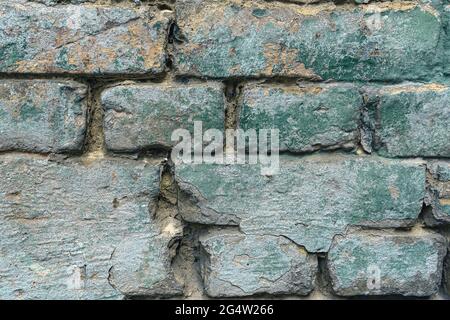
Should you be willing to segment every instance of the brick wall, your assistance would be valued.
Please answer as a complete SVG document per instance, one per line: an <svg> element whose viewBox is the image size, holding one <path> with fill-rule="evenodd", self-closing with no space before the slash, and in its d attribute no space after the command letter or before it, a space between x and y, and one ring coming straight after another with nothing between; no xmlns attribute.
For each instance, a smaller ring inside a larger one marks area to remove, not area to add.
<svg viewBox="0 0 450 320"><path fill-rule="evenodd" d="M450 290L448 243L450 236L450 37L449 32L450 4L436 0L424 1L367 2L230 0L129 1L125 0L0 0L0 299L74 299L267 297L328 298L371 296L409 296L447 298ZM170 134L179 127L194 131L194 121L202 121L203 129L280 129L280 172L275 175L261 175L260 165L175 164L168 159L174 144Z"/></svg>

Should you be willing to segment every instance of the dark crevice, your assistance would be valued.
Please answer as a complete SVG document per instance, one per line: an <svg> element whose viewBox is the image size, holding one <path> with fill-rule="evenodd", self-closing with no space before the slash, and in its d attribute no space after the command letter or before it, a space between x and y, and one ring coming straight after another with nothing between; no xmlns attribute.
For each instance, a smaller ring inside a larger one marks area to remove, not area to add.
<svg viewBox="0 0 450 320"><path fill-rule="evenodd" d="M84 150L86 154L87 153L104 152L104 142L103 121L103 117L104 113L101 105L100 96L104 88L104 84L92 81L88 81L89 92L88 93L88 105L87 128L85 138Z"/></svg>
<svg viewBox="0 0 450 320"><path fill-rule="evenodd" d="M139 80L160 81L166 77L166 73L162 72L162 73L153 74L149 73L143 73L135 74L137 73L121 74L96 74L74 73L0 73L0 80L24 80L31 79L35 80L39 79L48 80L73 80L81 82L91 81L92 82L98 81L101 82L122 81L129 80Z"/></svg>
<svg viewBox="0 0 450 320"><path fill-rule="evenodd" d="M239 99L240 91L239 83L231 81L224 81L224 94L226 102L225 117L225 123L224 125L225 129L237 129L238 123L239 104L238 99Z"/></svg>
<svg viewBox="0 0 450 320"><path fill-rule="evenodd" d="M435 227L439 226L439 224L433 216L432 212L432 208L431 205L427 205L424 202L420 213L418 217L418 223L425 227Z"/></svg>
<svg viewBox="0 0 450 320"><path fill-rule="evenodd" d="M175 21L174 21L169 25L168 42L170 44L181 44L187 41L187 40L182 34L180 29Z"/></svg>
<svg viewBox="0 0 450 320"><path fill-rule="evenodd" d="M297 77L282 77L278 76L270 77L251 77L253 76L243 77L215 78L198 76L186 74L173 76L186 80L205 82L208 81L220 81L226 83L235 83L242 84L254 82L260 82L264 84L279 85L298 85L343 84L352 84L356 86L384 85L388 86L414 83L419 84L424 84L436 82L440 82L445 83L450 82L450 75L437 79L413 79L378 81L367 81L357 80L353 81L345 80L337 80L315 81L308 79L304 79ZM168 74L165 72L154 74L147 73L109 74L62 73L10 73L0 72L0 79L10 80L19 79L45 79L49 80L66 79L80 81L99 81L104 82L132 80L139 81L146 81L161 82L167 78ZM182 36L177 33L179 32L171 31L172 35L168 37L169 44L174 43L181 43L184 41ZM172 23L170 28L175 28L176 23ZM175 41L175 34L177 34Z"/></svg>
<svg viewBox="0 0 450 320"><path fill-rule="evenodd" d="M152 145L145 147L141 148L138 150L120 151L116 151L106 150L105 153L113 157L124 158L139 160L147 158L168 158L168 154L170 154L170 148L166 146L160 145Z"/></svg>
<svg viewBox="0 0 450 320"><path fill-rule="evenodd" d="M159 200L159 205L156 211L156 218L160 220L170 215L179 222L179 226L182 230L181 234L172 238L168 246L175 250L172 259L171 266L175 279L183 288L183 293L184 297L197 298L204 298L203 289L203 285L200 274L200 263L201 259L199 243L199 235L202 228L194 224L190 224L183 220L178 209L179 195L179 188L175 180L174 173L174 167L169 158L164 165L161 176L161 182Z"/></svg>
<svg viewBox="0 0 450 320"><path fill-rule="evenodd" d="M359 126L360 124L360 145L363 150L369 154L375 151L379 147L379 142L376 133L379 128L378 120L379 118L379 99L375 97L371 94L362 90L360 92L363 100L363 104L360 113Z"/></svg>
<svg viewBox="0 0 450 320"><path fill-rule="evenodd" d="M326 296L332 296L331 278L328 271L327 266L327 253L319 253L321 254L317 254L318 266L318 268L316 276L316 281L315 290L320 292Z"/></svg>
<svg viewBox="0 0 450 320"><path fill-rule="evenodd" d="M195 225L185 224L183 230L183 236L180 240L177 253L172 262L172 267L174 271L177 281L180 282L184 289L184 296L191 298L205 298L203 282L201 274L201 270L204 259L199 241L199 235L202 229Z"/></svg>
<svg viewBox="0 0 450 320"><path fill-rule="evenodd" d="M370 85L398 85L412 83L422 84L438 82L450 82L450 74L447 76L441 76L426 78L414 78L392 79L385 80L343 79L331 79L321 80L298 76L269 76L265 75L257 76L250 75L246 76L235 76L231 75L226 77L220 77L204 76L192 74L186 74L182 76L193 79L228 82L240 83L255 82L263 82L267 84L285 84L296 85L300 83L303 84L341 84L350 83L357 86ZM180 44L187 40L179 33Z"/></svg>
<svg viewBox="0 0 450 320"><path fill-rule="evenodd" d="M167 3L157 3L156 6L159 10L163 11L164 10L168 10L173 11L173 7ZM173 0L171 3L173 4Z"/></svg>
<svg viewBox="0 0 450 320"><path fill-rule="evenodd" d="M168 53L166 60L166 67L168 70L172 70L173 68L173 56L169 54Z"/></svg>

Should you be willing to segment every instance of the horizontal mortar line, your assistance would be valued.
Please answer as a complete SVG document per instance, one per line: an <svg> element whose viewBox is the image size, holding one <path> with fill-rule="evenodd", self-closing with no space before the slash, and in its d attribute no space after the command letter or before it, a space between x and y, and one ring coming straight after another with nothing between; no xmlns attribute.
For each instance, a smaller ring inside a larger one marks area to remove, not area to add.
<svg viewBox="0 0 450 320"><path fill-rule="evenodd" d="M49 8L63 8L69 6L77 6L92 7L97 8L95 7L107 8L112 7L119 8L130 9L142 8L143 6L148 7L154 7L160 10L173 10L176 4L169 2L172 0L158 0L156 3L155 0L139 0L140 4L136 4L133 0L115 0L115 2L107 3L101 3L90 2L80 3L62 2L58 2L52 5L40 2L36 3L39 5L42 5ZM167 6L167 8L158 8L162 5ZM276 0L279 1L285 1L283 0Z"/></svg>
<svg viewBox="0 0 450 320"><path fill-rule="evenodd" d="M450 75L445 75L437 78L421 79L382 80L323 80L317 81L299 77L213 77L185 76L170 72L159 73L161 74L150 75L127 74L107 75L71 74L63 73L0 73L0 80L60 80L117 82L133 81L155 83L191 81L198 81L202 83L213 82L226 82L233 81L239 85L256 82L261 82L265 84L272 84L276 85L289 84L294 85L309 84L314 85L330 84L381 85L396 85L406 83L422 83L445 82L450 82Z"/></svg>
<svg viewBox="0 0 450 320"><path fill-rule="evenodd" d="M297 152L287 151L289 150L279 152L279 156L291 156L300 159L308 157L313 155L317 156L338 155L351 156L363 158L377 158L391 160L422 160L426 161L437 160L450 160L450 157L436 156L409 156L399 157L401 156L393 157L389 157L383 156L375 152L370 153L365 153L361 155L356 154L353 150L347 151L341 148L342 149L335 149L331 150L321 149L314 151ZM246 151L245 155L246 157L249 155ZM259 152L255 155L259 156Z"/></svg>
<svg viewBox="0 0 450 320"><path fill-rule="evenodd" d="M312 3L303 3L298 1L292 0L262 0L271 3L285 3L292 4L300 6L307 6L311 7L326 4L333 4L337 7L352 4L356 7L357 6L366 5L369 3L356 3L352 0L343 0L342 2L338 2L331 0L317 0L316 2ZM373 0L374 3L381 2L384 0ZM410 2L416 2L413 0L406 0Z"/></svg>
<svg viewBox="0 0 450 320"><path fill-rule="evenodd" d="M450 81L450 75L425 79L408 79L408 78L396 80L337 80L333 79L327 80L315 80L299 77L251 77L253 76L245 77L216 77L186 76L175 73L174 79L179 80L197 80L206 82L210 81L223 82L233 82L239 85L249 83L262 81L267 84L344 84L346 83L362 85L366 84L395 85L405 83L422 83L443 82Z"/></svg>
<svg viewBox="0 0 450 320"><path fill-rule="evenodd" d="M137 158L115 156L110 154L106 154L102 157L89 158L90 153L84 153L79 155L58 153L40 153L36 152L16 151L0 151L0 159L5 156L27 157L33 159L49 160L50 162L61 163L65 163L78 162L82 163L85 162L94 163L100 161L107 160L122 161L134 161L138 163L143 163L148 162L156 164L160 161L161 165L166 161L166 157L162 156L149 156L135 157Z"/></svg>
<svg viewBox="0 0 450 320"><path fill-rule="evenodd" d="M157 74L152 75L148 74L129 74L125 73L121 74L120 73L111 75L96 75L79 73L75 74L61 73L0 73L0 79L5 80L19 80L23 79L38 80L46 80L65 79L91 81L115 81L119 80L123 81L130 80L152 80L157 81L164 80L167 76L168 73L165 72Z"/></svg>
<svg viewBox="0 0 450 320"><path fill-rule="evenodd" d="M317 150L319 151L308 153L293 153L288 151L284 152L280 152L279 156L292 156L300 160L312 156L322 156L339 155L370 159L402 160L422 160L426 161L439 160L450 160L450 157L384 157L375 153L371 154L358 155L352 152L346 152L343 150ZM90 152L80 154L60 153L45 153L10 150L11 151L0 151L0 156L11 155L26 156L47 159L52 159L52 157L59 161L81 160L89 158ZM165 160L168 156L161 154L162 155L147 153L143 154L139 154L139 152L129 153L120 153L105 152L101 158L93 158L93 162L100 160L123 160L144 161L149 159L154 160ZM155 150L150 150L151 151L164 153L167 150Z"/></svg>

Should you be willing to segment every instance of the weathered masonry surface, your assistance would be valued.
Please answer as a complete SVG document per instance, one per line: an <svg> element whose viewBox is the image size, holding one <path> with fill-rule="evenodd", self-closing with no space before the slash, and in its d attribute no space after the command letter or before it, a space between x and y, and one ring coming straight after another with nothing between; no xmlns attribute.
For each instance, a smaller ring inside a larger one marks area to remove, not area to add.
<svg viewBox="0 0 450 320"><path fill-rule="evenodd" d="M342 299L362 297L450 299L450 6L445 0L379 1L239 0L0 0L0 299L88 299L288 297L302 299ZM202 123L202 130L251 129L279 129L280 169L276 175L262 174L260 164L182 164L168 160L175 144L170 137L177 128L194 133L196 120Z"/></svg>

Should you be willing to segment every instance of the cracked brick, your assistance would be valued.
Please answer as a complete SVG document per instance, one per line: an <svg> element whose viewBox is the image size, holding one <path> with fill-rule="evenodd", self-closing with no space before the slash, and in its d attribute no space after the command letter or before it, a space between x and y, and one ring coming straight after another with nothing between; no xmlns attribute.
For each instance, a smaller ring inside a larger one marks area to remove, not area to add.
<svg viewBox="0 0 450 320"><path fill-rule="evenodd" d="M201 246L207 256L204 260L202 266L202 274L205 284L205 290L210 297L239 297L260 294L287 295L285 294L306 295L313 291L317 267L317 258L304 250L288 239L278 236L255 236L223 231L212 231L200 236Z"/></svg>
<svg viewBox="0 0 450 320"><path fill-rule="evenodd" d="M158 11L146 7L134 8L87 5L73 5L49 7L41 4L28 2L22 4L1 0L0 13L0 73L51 74L55 73L70 74L105 75L129 74L146 75L158 74L164 71L167 57L165 50L171 14L166 11Z"/></svg>
<svg viewBox="0 0 450 320"><path fill-rule="evenodd" d="M299 245L304 246L308 252L327 252L334 236L344 232L348 226L357 225L376 227L404 227L413 225L421 211L425 192L425 166L423 162L411 160L392 160L374 157L334 155L317 155L298 158L286 155L280 157L279 173L271 176L261 175L260 165L222 165L208 164L196 165L184 164L175 166L175 178L181 190L180 199L178 205L180 214L187 222L216 225L238 225L245 234L283 235L289 238Z"/></svg>
<svg viewBox="0 0 450 320"><path fill-rule="evenodd" d="M99 159L89 163L84 163L74 159L61 163L50 161L46 158L34 156L11 156L5 155L0 158L0 221L0 276L1 280L0 295L1 299L118 299L128 296L154 295L169 296L181 293L181 288L174 279L170 266L171 255L168 247L172 237L162 232L152 218L159 192L160 166L156 163L146 163L142 161Z"/></svg>

